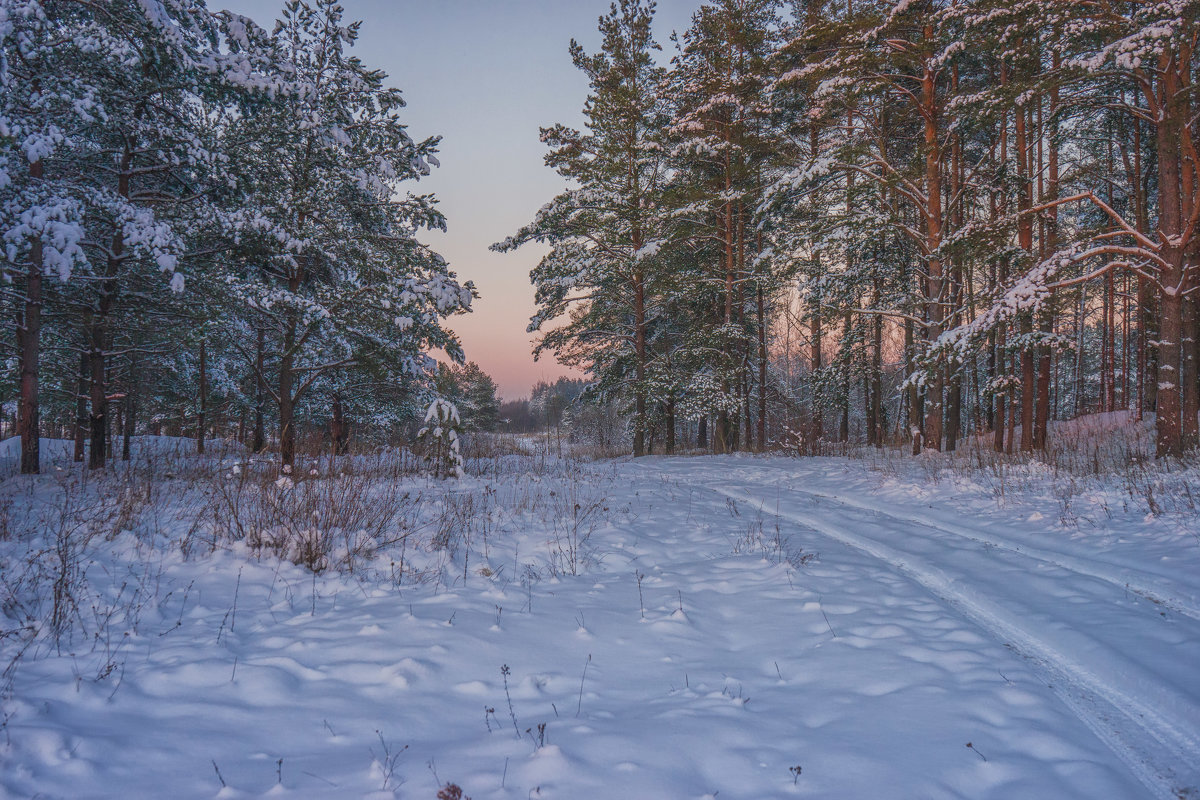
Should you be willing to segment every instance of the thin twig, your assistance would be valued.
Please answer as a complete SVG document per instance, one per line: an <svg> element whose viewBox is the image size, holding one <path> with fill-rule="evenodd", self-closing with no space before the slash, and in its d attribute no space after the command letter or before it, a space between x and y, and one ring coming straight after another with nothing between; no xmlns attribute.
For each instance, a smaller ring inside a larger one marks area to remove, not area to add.
<svg viewBox="0 0 1200 800"><path fill-rule="evenodd" d="M589 654L582 673L576 717L580 715L583 692L587 669L592 659L592 655Z"/></svg>

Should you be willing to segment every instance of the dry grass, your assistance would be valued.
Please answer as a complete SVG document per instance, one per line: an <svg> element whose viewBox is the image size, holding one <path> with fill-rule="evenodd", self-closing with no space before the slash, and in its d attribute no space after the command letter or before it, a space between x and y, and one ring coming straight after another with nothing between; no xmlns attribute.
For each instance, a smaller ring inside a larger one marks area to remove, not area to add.
<svg viewBox="0 0 1200 800"><path fill-rule="evenodd" d="M404 544L415 527L416 509L421 499L402 489L402 483L387 475L387 470L350 469L305 475L295 479L285 476L273 477L273 470L237 468L210 478L211 517L208 527L211 549L236 541L245 542L256 554L268 553L319 573L329 570L353 574L374 560L379 551Z"/></svg>
<svg viewBox="0 0 1200 800"><path fill-rule="evenodd" d="M111 631L137 630L145 607L161 607L171 595L162 585L164 557L175 552L188 559L243 546L256 558L287 560L317 573L339 573L399 586L412 583L465 581L476 575L503 583L582 571L595 560L590 535L609 518L604 482L612 476L577 460L557 457L516 438L486 436L475 439L470 464L473 480L432 481L418 474L420 462L406 450L390 448L343 456L304 459L286 476L271 456L254 456L241 447L213 445L206 456L164 449L99 472L65 462L41 476L0 481L0 638L14 665L29 648L90 646L102 655L99 673L115 670L122 639ZM525 560L511 564L513 575L503 575L517 540ZM122 584L113 583L113 567L131 576Z"/></svg>
<svg viewBox="0 0 1200 800"><path fill-rule="evenodd" d="M1043 490L1047 483L1060 508L1060 519L1067 524L1077 524L1083 506L1110 516L1115 512L1103 498L1114 488L1120 490L1122 509L1157 516L1167 514L1189 516L1200 515L1200 454L1192 454L1181 459L1154 459L1154 433L1151 419L1139 420L1122 411L1054 423L1046 450L1040 453L997 453L992 449L990 434L965 438L954 453L926 453L914 459L904 447L869 448L860 446L847 449L846 455L861 460L884 474L902 475L916 463L925 482L934 485L955 478L969 478L987 485L999 506L1030 493Z"/></svg>

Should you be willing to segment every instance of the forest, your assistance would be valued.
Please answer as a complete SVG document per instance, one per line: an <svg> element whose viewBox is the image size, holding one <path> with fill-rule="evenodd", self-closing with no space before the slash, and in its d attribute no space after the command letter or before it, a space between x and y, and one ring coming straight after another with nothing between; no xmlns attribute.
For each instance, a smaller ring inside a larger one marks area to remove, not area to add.
<svg viewBox="0 0 1200 800"><path fill-rule="evenodd" d="M1158 456L1177 455L1198 445L1198 290L1195 52L1198 7L1193 3L1002 0L914 2L732 0L703 5L664 55L651 33L654 3L620 2L600 24L605 44L595 55L573 44L573 61L590 79L585 132L559 126L542 129L548 162L573 184L499 249L539 240L554 247L532 274L540 306L530 330L545 330L539 346L592 371L596 394L619 403L630 415L634 454L685 444L722 452L787 444L815 453L827 442L911 442L913 450L954 450L964 437L984 436L999 453L1043 450L1050 421L1119 408L1156 416Z"/></svg>
<svg viewBox="0 0 1200 800"><path fill-rule="evenodd" d="M537 349L590 375L582 401L605 406L622 419L631 453L789 449L816 454L843 441L949 451L972 435L1005 453L1043 450L1050 421L1121 408L1156 419L1158 455L1178 455L1198 444L1198 294L1195 3L997 0L934 2L728 0L704 4L664 48L652 35L654 3L623 0L600 20L601 48L591 55L573 41L570 56L589 81L582 132L561 124L542 129L547 161L570 185L496 250L538 241L551 249L535 268ZM404 101L383 75L348 53L359 29L332 0L287 3L272 31L194 0L139 4L29 0L4 6L0 176L6 351L1 388L6 427L23 438L22 471L37 471L37 435L76 439L75 457L99 468L142 431L234 439L293 463L298 433L309 449L410 438L414 424L440 390L432 349L451 364L465 357L447 321L469 308L474 292L415 233L446 226L432 196L401 191L437 166L438 137L415 141L400 120Z"/></svg>
<svg viewBox="0 0 1200 800"><path fill-rule="evenodd" d="M345 452L350 419L367 420L377 431L419 420L436 388L435 348L459 362L463 351L444 320L469 308L475 291L414 233L446 226L433 197L402 191L437 164L437 137L414 141L400 120L405 101L383 75L349 54L361 23L345 21L339 4L288 2L270 32L240 14L210 12L200 0L100 4L33 0L0 6L4 59L0 64L0 191L0 223L5 244L3 314L9 330L4 383L5 409L16 395L15 426L22 439L21 471L38 470L38 435L75 440L75 458L97 469L118 452L128 461L131 435L146 433L192 435L203 453L205 439L235 437L259 452L273 439L285 468L294 462L298 430L320 426L336 452Z"/></svg>
<svg viewBox="0 0 1200 800"><path fill-rule="evenodd" d="M428 800L835 798L1195 800L1200 797L1200 377L1199 0L447 0L437 3L286 0L271 19L254 0L230 0L261 20L198 0L0 0L0 798L424 798ZM464 161L473 197L501 188L486 231L434 182ZM496 356L506 326L491 323L493 302L526 338L519 360ZM503 370L534 355L556 363L520 385ZM417 131L420 85L449 128ZM516 264L524 307L488 271ZM686 24L669 34L661 22L690 2ZM426 70L388 59L410 46ZM533 119L543 94L556 116Z"/></svg>

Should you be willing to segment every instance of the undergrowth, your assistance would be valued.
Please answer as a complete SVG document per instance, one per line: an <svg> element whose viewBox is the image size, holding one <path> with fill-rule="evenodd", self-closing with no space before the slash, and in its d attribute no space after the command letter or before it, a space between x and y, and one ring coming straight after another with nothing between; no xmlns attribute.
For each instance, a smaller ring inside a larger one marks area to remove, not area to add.
<svg viewBox="0 0 1200 800"><path fill-rule="evenodd" d="M171 586L164 576L167 561L205 558L218 551L298 565L315 575L331 573L378 585L447 584L481 580L525 585L554 575L579 573L597 561L590 536L608 520L611 472L572 458L561 458L516 437L473 437L468 445L467 476L462 480L435 480L419 474L419 461L403 450L387 449L341 457L308 458L284 475L273 460L236 447L212 447L208 456L161 452L95 472L73 463L55 464L45 475L13 477L0 483L0 700L10 686L15 665L33 653L61 652L92 656L84 676L101 680L121 671L121 650L128 636L146 633L144 620L183 619L188 587Z"/></svg>
<svg viewBox="0 0 1200 800"><path fill-rule="evenodd" d="M985 486L999 507L1007 507L1047 488L1059 506L1060 521L1068 527L1121 513L1190 518L1200 516L1200 452L1177 458L1155 459L1153 422L1121 412L1081 418L1054 424L1045 450L1037 453L997 453L992 447L990 435L964 438L953 453L927 452L915 458L903 448L847 447L845 454L890 477L909 474L914 465L926 484L935 486L965 479Z"/></svg>

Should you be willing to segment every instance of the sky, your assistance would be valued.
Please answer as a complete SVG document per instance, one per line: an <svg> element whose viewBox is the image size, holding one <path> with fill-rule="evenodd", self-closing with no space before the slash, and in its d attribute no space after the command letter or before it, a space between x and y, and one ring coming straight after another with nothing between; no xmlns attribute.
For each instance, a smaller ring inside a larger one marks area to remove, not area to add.
<svg viewBox="0 0 1200 800"><path fill-rule="evenodd" d="M532 244L510 254L489 253L488 246L511 235L566 186L564 180L542 162L547 148L539 142L539 127L560 123L578 127L583 125L582 108L588 92L586 77L572 65L567 47L573 37L590 53L598 49L597 19L608 10L610 0L343 0L347 20L364 20L354 53L369 67L383 69L408 102L405 120L414 139L442 135L439 169L409 189L437 194L449 231L423 234L421 238L443 255L461 279L474 281L480 294L471 314L450 319L449 326L460 335L466 354L498 382L500 395L507 400L527 396L535 382L575 374L546 353L535 363L531 354L535 334L525 332L536 305L528 274L546 250ZM686 29L698 0L659 0L655 26L664 61L671 56L670 31ZM212 7L225 7L251 17L269 30L283 0L209 0Z"/></svg>

